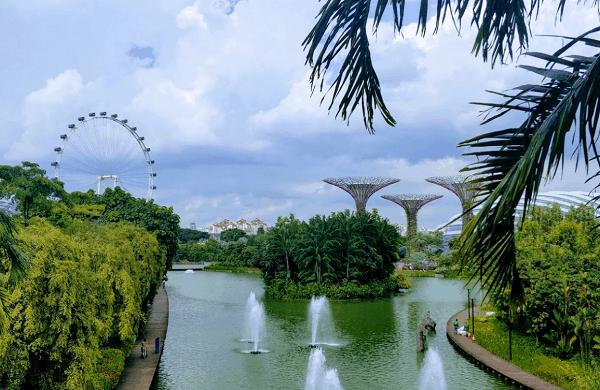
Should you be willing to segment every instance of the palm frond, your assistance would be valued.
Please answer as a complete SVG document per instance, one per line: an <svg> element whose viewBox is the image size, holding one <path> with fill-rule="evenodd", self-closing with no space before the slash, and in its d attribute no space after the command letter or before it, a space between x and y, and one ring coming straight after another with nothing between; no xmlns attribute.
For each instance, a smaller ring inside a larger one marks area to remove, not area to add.
<svg viewBox="0 0 600 390"><path fill-rule="evenodd" d="M479 212L463 230L460 252L468 265L481 270L480 279L493 295L499 294L509 289L516 300L523 293L516 265L514 238L516 209L520 200L524 200L524 214L535 199L542 181L553 178L564 162L567 149L566 135L574 130L575 159L581 160L587 169L592 161L598 161L596 129L600 112L600 58L598 54L587 57L566 56L565 52L578 43L599 42L588 36L600 31L597 27L571 40L565 46L553 54L530 53L532 57L544 60L546 67L521 66L526 70L544 77L542 83L519 86L512 93L502 94L508 98L504 103L478 103L489 106L484 123L488 123L507 113L517 111L526 113L526 117L521 126L487 133L463 142L459 145L472 149L466 155L475 156L478 161L464 169L473 175L472 179L481 189L476 202L481 208Z"/></svg>
<svg viewBox="0 0 600 390"><path fill-rule="evenodd" d="M9 283L10 285L20 279L25 273L28 267L29 263L27 259L18 249L16 245L16 240L14 235L16 227L11 217L4 212L0 210L0 250L8 259L10 264Z"/></svg>
<svg viewBox="0 0 600 390"><path fill-rule="evenodd" d="M407 4L407 0L325 0L317 16L315 25L302 43L306 54L306 63L311 66L310 83L313 91L325 89L327 73L331 70L337 72L321 100L322 104L329 94L329 111L337 103L336 116L348 121L355 110L360 106L365 127L371 134L374 130L374 115L378 110L386 123L393 126L396 121L384 101L379 80L372 61L369 42L369 32L375 35L386 13L391 14L394 30L399 33L403 28ZM435 11L435 33L449 17L459 30L463 19L469 15L471 24L478 30L473 47L473 52L492 64L512 58L516 52L526 48L529 42L529 21L536 17L540 4L545 0L531 0L528 6L524 0L420 0L417 17L417 34L425 35L430 11ZM566 0L559 0L557 4L557 15L562 16ZM373 21L370 32L368 26L371 13Z"/></svg>

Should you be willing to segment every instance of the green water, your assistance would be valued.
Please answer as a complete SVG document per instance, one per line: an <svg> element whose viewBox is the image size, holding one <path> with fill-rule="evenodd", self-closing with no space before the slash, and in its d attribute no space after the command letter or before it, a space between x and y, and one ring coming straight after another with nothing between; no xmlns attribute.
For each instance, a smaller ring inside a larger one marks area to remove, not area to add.
<svg viewBox="0 0 600 390"><path fill-rule="evenodd" d="M155 389L303 389L310 350L308 346L310 335L308 320L308 301L296 302L280 302L263 299L262 280L258 276L210 272L198 272L191 274L171 271L167 284L170 306L169 328ZM465 305L466 295L461 281L430 278L414 279L412 291L404 295L387 299L347 302L331 302L332 323L331 338L341 345L334 347L323 347L328 366L337 368L343 389L418 389L423 355L415 353L417 324L429 310L433 319L438 322L438 334L429 339L429 346L436 349L442 357L448 389L507 389L512 388L487 374L456 353L448 341L444 332L446 320ZM267 337L264 346L269 352L258 356L239 352L249 347L238 340L242 335L246 299L252 290L265 304Z"/></svg>

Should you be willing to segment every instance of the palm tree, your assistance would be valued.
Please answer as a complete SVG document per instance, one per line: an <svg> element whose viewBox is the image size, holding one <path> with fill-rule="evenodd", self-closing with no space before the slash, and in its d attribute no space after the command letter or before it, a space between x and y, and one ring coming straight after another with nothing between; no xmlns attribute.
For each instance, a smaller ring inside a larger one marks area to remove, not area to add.
<svg viewBox="0 0 600 390"><path fill-rule="evenodd" d="M334 268L334 257L332 254L335 248L340 246L333 237L331 224L322 216L318 215L311 218L306 226L301 245L300 260L304 271L301 276L308 279L313 280L319 285L324 281L331 278Z"/></svg>
<svg viewBox="0 0 600 390"><path fill-rule="evenodd" d="M567 43L555 53L525 53L546 63L541 66L521 66L544 78L540 83L515 87L513 92L496 94L507 100L502 103L486 103L489 111L483 123L488 123L511 112L526 114L523 122L513 127L483 134L460 144L471 149L467 154L477 158L477 162L465 169L473 175L473 183L482 186L473 208L481 205L481 210L463 230L460 252L466 263L482 271L478 276L494 296L509 291L512 299L520 300L523 290L516 264L514 237L516 207L520 199L524 197L526 209L533 203L543 179L552 179L563 166L568 149L567 135L571 135L576 149L575 158L588 172L593 163L599 165L589 174L589 180L598 180L600 176L600 158L596 144L598 119L600 115L600 41L593 38L600 31L599 26L577 37L562 37ZM396 31L402 30L406 0L326 0L320 11L315 25L304 41L308 64L312 67L310 81L313 89L323 89L324 79L337 57L343 57L332 83L323 99L330 94L329 110L338 102L336 114L346 121L359 106L362 111L365 126L372 134L374 114L378 109L387 124L394 125L396 121L383 100L379 81L372 62L369 47L369 16L373 19L372 31L376 32L385 12L391 13ZM467 16L478 31L473 48L474 53L493 64L513 58L513 45L521 52L527 49L530 37L529 22L536 17L543 0L531 0L527 6L524 0L487 1L481 0L440 0L435 3L435 32L441 24L450 19L459 27ZM418 32L425 36L430 1L421 0L418 18ZM592 55L571 54L572 49L585 44L596 52ZM567 0L560 0L556 3L557 17L561 17L567 4ZM593 4L598 7L600 2L595 0Z"/></svg>
<svg viewBox="0 0 600 390"><path fill-rule="evenodd" d="M9 303L9 292L8 288L22 278L26 270L28 263L25 258L16 247L15 230L14 220L2 210L0 210L0 260L4 259L8 261L8 274L4 278L0 279L0 326L3 325L7 315L7 307Z"/></svg>
<svg viewBox="0 0 600 390"><path fill-rule="evenodd" d="M291 279L291 269L294 252L296 251L296 242L300 224L293 214L288 217L280 217L275 226L271 231L270 234L271 251L279 256L282 256L285 260L287 278Z"/></svg>

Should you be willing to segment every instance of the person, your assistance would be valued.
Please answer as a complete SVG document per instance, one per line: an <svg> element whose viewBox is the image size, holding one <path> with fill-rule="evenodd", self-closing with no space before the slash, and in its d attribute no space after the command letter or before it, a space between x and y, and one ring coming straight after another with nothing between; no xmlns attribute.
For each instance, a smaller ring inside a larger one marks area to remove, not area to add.
<svg viewBox="0 0 600 390"><path fill-rule="evenodd" d="M141 346L141 357L143 360L146 356L146 349L144 341L142 341Z"/></svg>
<svg viewBox="0 0 600 390"><path fill-rule="evenodd" d="M457 318L456 318L453 323L454 331L455 334L458 334L459 322Z"/></svg>
<svg viewBox="0 0 600 390"><path fill-rule="evenodd" d="M469 328L468 321L463 327L467 337L470 337Z"/></svg>

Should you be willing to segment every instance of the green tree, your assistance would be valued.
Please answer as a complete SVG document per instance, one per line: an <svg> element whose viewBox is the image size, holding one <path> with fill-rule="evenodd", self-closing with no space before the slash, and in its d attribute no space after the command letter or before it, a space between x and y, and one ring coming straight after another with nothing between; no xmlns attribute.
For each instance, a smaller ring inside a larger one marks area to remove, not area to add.
<svg viewBox="0 0 600 390"><path fill-rule="evenodd" d="M62 183L50 179L46 177L46 171L40 168L38 164L29 162L24 162L19 166L14 166L0 165L0 196L14 196L18 204L18 208L26 222L33 215L48 216L52 207L53 201L48 198L53 197L65 200L66 196Z"/></svg>
<svg viewBox="0 0 600 390"><path fill-rule="evenodd" d="M297 249L297 242L301 224L292 213L289 217L280 217L273 228L269 232L270 255L279 258L283 258L285 261L285 268L286 276L289 280L292 274L293 258Z"/></svg>
<svg viewBox="0 0 600 390"><path fill-rule="evenodd" d="M233 229L228 229L221 232L220 235L221 240L227 242L233 242L238 240L241 238L246 236L246 232L240 229L236 228L231 228Z"/></svg>
<svg viewBox="0 0 600 390"><path fill-rule="evenodd" d="M10 303L10 293L9 288L12 286L24 276L29 264L28 260L21 252L18 248L15 236L15 223L9 215L0 210L0 305L0 333L6 322L7 312L6 308Z"/></svg>
<svg viewBox="0 0 600 390"><path fill-rule="evenodd" d="M93 191L89 191L85 193L80 192L71 194L71 199L74 205L100 205L104 206L100 220L110 222L128 221L142 227L155 234L161 246L165 252L167 260L167 268L170 269L174 258L177 252L179 227L179 216L175 214L172 208L157 205L152 201L136 198L118 187L114 190L109 188L101 195L95 195Z"/></svg>
<svg viewBox="0 0 600 390"><path fill-rule="evenodd" d="M180 228L178 236L179 243L199 242L198 241L209 238L209 234L207 232L199 231L194 229Z"/></svg>

